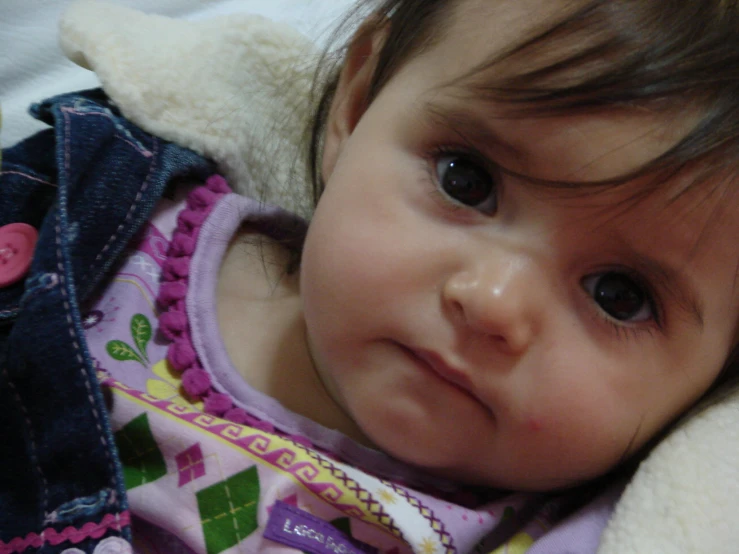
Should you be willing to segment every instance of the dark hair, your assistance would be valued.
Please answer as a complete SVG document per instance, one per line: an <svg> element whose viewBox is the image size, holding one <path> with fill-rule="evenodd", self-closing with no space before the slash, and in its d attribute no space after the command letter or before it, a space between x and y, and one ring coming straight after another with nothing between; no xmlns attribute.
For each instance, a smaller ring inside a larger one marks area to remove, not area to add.
<svg viewBox="0 0 739 554"><path fill-rule="evenodd" d="M693 129L669 151L631 172L605 182L576 184L582 186L593 184L615 186L643 175L654 175L653 186L658 186L669 176L691 168L693 183L704 182L709 176L724 182L736 181L739 156L739 0L584 0L567 3L560 18L547 23L462 78L471 79L480 93L509 107L511 117L526 116L543 117L616 108L644 108L673 115L690 110L699 117ZM309 133L308 169L316 203L322 191L321 162L322 139L340 73L342 58L352 42L344 37L358 19L365 19L358 32L362 37L384 30L385 36L366 100L369 104L400 67L444 38L446 17L460 0L360 0L341 25L334 39L346 41L339 50L327 50L319 63L313 90L316 107ZM729 388L739 377L739 348L734 349L725 367L700 406L714 398L718 387ZM669 430L664 431L627 462L627 471L632 471L653 445Z"/></svg>
<svg viewBox="0 0 739 554"><path fill-rule="evenodd" d="M715 175L733 176L739 152L739 2L735 0L584 0L573 4L560 18L545 25L473 71L467 78L480 77L476 88L485 96L509 106L511 115L542 117L617 107L626 108L644 107L673 113L692 105L701 117L692 131L670 150L635 171L600 184L618 184L648 173L660 174L654 184L665 181L661 172L675 173L704 160L696 181ZM366 18L358 33L371 34L385 27L386 35L366 99L369 103L401 66L443 38L445 17L460 0L361 0L339 28L338 37L360 17ZM316 109L309 133L309 176L316 202L323 188L320 171L321 141L336 88L343 54L351 43L347 42L338 51L323 54L314 83ZM515 72L517 61L523 61L524 72ZM506 71L489 71L506 65Z"/></svg>

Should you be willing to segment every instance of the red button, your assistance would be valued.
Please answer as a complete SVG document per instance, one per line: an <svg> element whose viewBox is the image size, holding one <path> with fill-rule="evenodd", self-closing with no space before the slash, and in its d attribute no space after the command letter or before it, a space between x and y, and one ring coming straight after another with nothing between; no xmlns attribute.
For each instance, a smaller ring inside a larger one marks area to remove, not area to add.
<svg viewBox="0 0 739 554"><path fill-rule="evenodd" d="M23 223L14 223L0 227L0 288L13 284L25 276L30 267L36 242L39 234L36 229L30 225Z"/></svg>

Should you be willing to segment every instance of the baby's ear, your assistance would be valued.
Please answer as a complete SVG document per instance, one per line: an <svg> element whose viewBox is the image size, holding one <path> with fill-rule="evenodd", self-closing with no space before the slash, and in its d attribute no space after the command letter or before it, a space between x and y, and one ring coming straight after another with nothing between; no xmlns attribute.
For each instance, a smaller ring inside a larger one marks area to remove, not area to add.
<svg viewBox="0 0 739 554"><path fill-rule="evenodd" d="M330 110L326 126L321 167L324 181L328 180L344 145L369 105L368 99L370 86L380 52L385 40L388 24L372 20L363 24L356 32L345 57Z"/></svg>

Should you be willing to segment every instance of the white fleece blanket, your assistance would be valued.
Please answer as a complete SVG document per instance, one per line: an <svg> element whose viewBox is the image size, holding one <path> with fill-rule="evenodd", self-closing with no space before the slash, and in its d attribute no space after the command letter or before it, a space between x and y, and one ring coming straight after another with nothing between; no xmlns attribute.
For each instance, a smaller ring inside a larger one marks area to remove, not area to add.
<svg viewBox="0 0 739 554"><path fill-rule="evenodd" d="M306 215L311 211L305 195L289 196L286 191L302 176L296 153L308 111L306 100L316 49L312 42L289 27L260 18L231 16L193 22L147 15L116 5L88 0L80 0L72 5L61 22L61 44L70 59L95 71L107 92L131 120L151 132L187 146L216 160L241 192L264 195ZM734 522L739 512L739 393L697 415L673 433L650 455L626 490L603 537L599 554L739 553L739 526ZM258 191L251 188L254 182L264 185Z"/></svg>

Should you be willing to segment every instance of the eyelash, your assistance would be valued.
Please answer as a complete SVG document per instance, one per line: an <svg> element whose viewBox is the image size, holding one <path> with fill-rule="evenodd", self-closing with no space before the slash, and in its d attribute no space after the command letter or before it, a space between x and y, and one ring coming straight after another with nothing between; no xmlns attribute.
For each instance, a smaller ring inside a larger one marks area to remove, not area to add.
<svg viewBox="0 0 739 554"><path fill-rule="evenodd" d="M632 323L620 321L608 315L604 310L600 308L592 297L588 296L588 301L593 304L594 316L601 323L605 322L618 338L633 338L640 337L645 333L651 336L657 331L664 329L664 311L658 296L654 291L654 287L650 285L644 277L632 270L622 267L611 269L624 274L640 286L646 297L646 302L653 317L648 321ZM601 270L600 273L604 273L609 270Z"/></svg>
<svg viewBox="0 0 739 554"><path fill-rule="evenodd" d="M636 324L627 324L613 319L596 307L596 309L599 313L597 317L606 323L618 338L624 339L640 337L645 333L651 336L654 334L655 330L660 328L656 316L654 322L657 325L651 325L647 322Z"/></svg>
<svg viewBox="0 0 739 554"><path fill-rule="evenodd" d="M477 162L491 173L495 172L489 167L493 164L489 161L477 150L467 145L436 145L429 150L423 157L423 161L426 173L433 185L430 191L432 197L438 204L451 213L460 213L471 212L479 214L479 212L470 206L455 202L452 198L443 192L438 181L437 169L436 165L440 157L455 155L468 158Z"/></svg>

